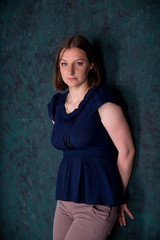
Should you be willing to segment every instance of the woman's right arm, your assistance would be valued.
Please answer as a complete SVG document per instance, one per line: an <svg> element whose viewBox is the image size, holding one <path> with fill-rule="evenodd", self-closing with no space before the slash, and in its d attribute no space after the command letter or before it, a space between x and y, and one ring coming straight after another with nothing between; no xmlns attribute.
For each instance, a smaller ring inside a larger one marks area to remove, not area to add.
<svg viewBox="0 0 160 240"><path fill-rule="evenodd" d="M135 151L131 134L128 124L125 118L122 110L118 105L107 102L98 109L100 116L101 120L103 124L110 136L118 151L118 155L117 164L121 177L123 186L123 190L124 196L131 175L133 164L133 162ZM119 222L121 226L126 225L125 215L124 212L126 212L133 220L133 216L129 210L126 203L119 208L118 216Z"/></svg>

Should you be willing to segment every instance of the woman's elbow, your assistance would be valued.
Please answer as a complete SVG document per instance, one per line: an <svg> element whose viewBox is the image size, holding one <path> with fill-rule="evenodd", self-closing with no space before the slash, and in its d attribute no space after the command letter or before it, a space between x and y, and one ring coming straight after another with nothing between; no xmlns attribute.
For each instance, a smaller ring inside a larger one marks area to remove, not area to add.
<svg viewBox="0 0 160 240"><path fill-rule="evenodd" d="M135 148L132 144L132 146L130 146L128 150L128 154L134 157L135 155Z"/></svg>
<svg viewBox="0 0 160 240"><path fill-rule="evenodd" d="M134 146L132 146L131 150L130 148L130 153L134 159L136 151Z"/></svg>
<svg viewBox="0 0 160 240"><path fill-rule="evenodd" d="M122 151L119 151L119 155L124 156L122 157L128 159L128 158L133 160L135 155L135 147L133 146L129 146L127 147L126 147L120 150Z"/></svg>

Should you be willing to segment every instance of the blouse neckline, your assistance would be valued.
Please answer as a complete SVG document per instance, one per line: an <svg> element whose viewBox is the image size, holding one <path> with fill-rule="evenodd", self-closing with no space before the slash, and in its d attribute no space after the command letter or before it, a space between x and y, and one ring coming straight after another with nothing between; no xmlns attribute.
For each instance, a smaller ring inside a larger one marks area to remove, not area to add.
<svg viewBox="0 0 160 240"><path fill-rule="evenodd" d="M62 107L63 105L62 113L62 117L66 119L69 119L73 117L79 113L79 112L85 104L89 98L91 94L94 90L96 87L92 87L94 88L89 89L86 94L85 94L83 99L79 104L78 108L75 108L72 112L68 113L66 111L65 104L66 98L69 92L66 92L63 96L63 102Z"/></svg>

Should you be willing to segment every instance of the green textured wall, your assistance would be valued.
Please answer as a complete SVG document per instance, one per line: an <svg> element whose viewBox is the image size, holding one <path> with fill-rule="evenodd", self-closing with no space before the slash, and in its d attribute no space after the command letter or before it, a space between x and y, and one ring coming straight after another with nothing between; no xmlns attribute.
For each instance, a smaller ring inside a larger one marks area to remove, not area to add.
<svg viewBox="0 0 160 240"><path fill-rule="evenodd" d="M0 65L1 77L0 97L1 109L1 136L0 205L0 232L0 239L11 240L52 240L52 222L55 206L54 194L57 171L61 157L61 153L51 147L50 136L52 125L49 119L46 106L54 92L51 85L51 80L54 66L53 62L57 48L63 39L67 36L75 34L81 34L88 38L95 46L102 57L101 64L105 83L120 96L133 133L137 152L133 172L128 191L128 203L135 217L133 222L128 218L128 226L121 228L116 226L109 239L122 240L160 240L159 216L160 212L160 156L159 152L160 140L160 23L160 0L131 0L125 1L119 0L79 0L75 1L47 0L0 0L1 49L1 61Z"/></svg>

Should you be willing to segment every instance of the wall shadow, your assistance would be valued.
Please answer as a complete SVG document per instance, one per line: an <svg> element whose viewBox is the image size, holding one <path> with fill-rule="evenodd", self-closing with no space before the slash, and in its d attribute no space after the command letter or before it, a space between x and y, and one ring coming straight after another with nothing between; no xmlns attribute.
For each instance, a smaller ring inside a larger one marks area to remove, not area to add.
<svg viewBox="0 0 160 240"><path fill-rule="evenodd" d="M127 202L131 211L135 217L135 221L133 222L127 217L128 222L125 230L121 231L118 223L115 224L113 229L110 235L107 239L119 239L123 237L124 240L128 238L128 232L137 238L137 229L135 232L136 226L135 227L136 216L143 216L145 211L143 204L145 200L145 193L141 186L142 180L138 174L139 151L140 145L140 139L141 135L140 130L140 114L139 103L136 94L133 89L129 88L127 84L125 91L130 99L134 99L134 103L137 108L133 110L128 108L128 104L119 88L116 86L121 84L116 82L120 80L118 74L120 66L119 65L119 46L118 42L114 40L110 37L109 39L112 39L112 42L107 41L98 39L94 40L93 44L99 67L101 75L101 86L106 87L111 90L116 97L122 108L125 116L129 125L133 138L136 150L136 154L134 164L131 180L131 183L130 183L126 193ZM144 221L143 217L141 219L140 230L138 234L139 240L143 240L144 238L143 232L145 231ZM106 51L107 57L104 64L104 51ZM128 83L130 80L128 78Z"/></svg>

